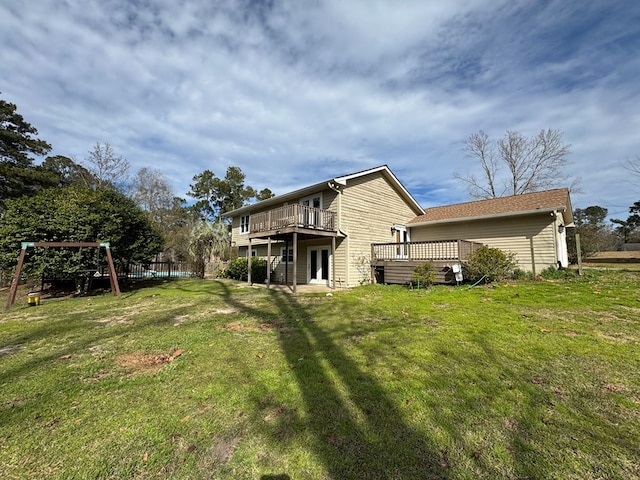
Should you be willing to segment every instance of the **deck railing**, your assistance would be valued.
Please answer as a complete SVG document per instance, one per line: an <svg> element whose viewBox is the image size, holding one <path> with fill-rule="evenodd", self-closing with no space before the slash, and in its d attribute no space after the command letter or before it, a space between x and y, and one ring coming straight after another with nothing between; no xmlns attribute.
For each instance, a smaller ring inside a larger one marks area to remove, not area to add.
<svg viewBox="0 0 640 480"><path fill-rule="evenodd" d="M275 209L251 215L250 218L250 233L258 233L271 231L275 231L291 227L299 227L322 230L335 231L335 212L303 205L299 204L291 204Z"/></svg>
<svg viewBox="0 0 640 480"><path fill-rule="evenodd" d="M372 261L379 260L422 260L426 261L437 260L451 260L462 261L466 260L471 252L483 245L480 243L463 240L446 240L442 241L430 241L395 243L372 244Z"/></svg>

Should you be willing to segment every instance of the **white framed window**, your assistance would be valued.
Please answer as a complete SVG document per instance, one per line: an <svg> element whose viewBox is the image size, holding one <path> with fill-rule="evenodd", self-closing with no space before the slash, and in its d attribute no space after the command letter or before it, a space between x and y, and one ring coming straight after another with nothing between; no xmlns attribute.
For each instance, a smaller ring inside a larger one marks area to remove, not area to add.
<svg viewBox="0 0 640 480"><path fill-rule="evenodd" d="M287 248L283 247L281 248L281 252L280 259L281 257L281 262L285 262L292 263L293 261L293 248L289 248L288 251L288 256L287 253Z"/></svg>
<svg viewBox="0 0 640 480"><path fill-rule="evenodd" d="M321 209L323 203L322 192L320 192L320 193L303 198L300 200L300 204L307 206Z"/></svg>
<svg viewBox="0 0 640 480"><path fill-rule="evenodd" d="M248 215L243 215L245 216L241 216L240 223L240 233L243 234L249 233L249 228L250 216Z"/></svg>

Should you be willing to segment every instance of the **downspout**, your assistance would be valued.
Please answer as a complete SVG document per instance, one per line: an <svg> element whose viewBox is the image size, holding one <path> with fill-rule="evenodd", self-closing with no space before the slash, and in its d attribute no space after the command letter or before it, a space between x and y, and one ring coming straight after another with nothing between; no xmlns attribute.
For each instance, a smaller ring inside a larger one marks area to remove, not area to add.
<svg viewBox="0 0 640 480"><path fill-rule="evenodd" d="M556 265L557 269L559 265L562 268L562 264L560 260L559 250L558 233L557 231L558 227L558 212L554 210L553 215L554 219L553 224L554 249L555 253Z"/></svg>
<svg viewBox="0 0 640 480"><path fill-rule="evenodd" d="M335 183L330 180L327 184L328 188L337 193L338 206L337 207L337 223L336 228L338 232L346 237L346 233L342 231L342 190L338 187L337 187Z"/></svg>

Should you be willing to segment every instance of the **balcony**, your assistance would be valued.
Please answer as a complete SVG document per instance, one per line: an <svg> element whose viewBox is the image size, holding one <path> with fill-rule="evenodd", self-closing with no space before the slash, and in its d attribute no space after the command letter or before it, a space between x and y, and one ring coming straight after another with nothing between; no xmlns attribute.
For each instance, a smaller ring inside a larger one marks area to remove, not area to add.
<svg viewBox="0 0 640 480"><path fill-rule="evenodd" d="M250 238L255 238L271 236L276 236L288 233L297 232L325 236L335 236L336 232L336 214L335 212L298 204L292 204L275 209L251 215L249 233Z"/></svg>

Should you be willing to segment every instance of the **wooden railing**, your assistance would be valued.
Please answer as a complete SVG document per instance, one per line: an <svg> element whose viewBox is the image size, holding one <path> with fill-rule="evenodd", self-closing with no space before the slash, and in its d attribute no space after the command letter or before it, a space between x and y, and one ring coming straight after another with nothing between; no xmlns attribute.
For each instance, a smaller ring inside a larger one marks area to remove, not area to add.
<svg viewBox="0 0 640 480"><path fill-rule="evenodd" d="M251 215L250 218L250 233L258 233L270 231L275 231L291 227L299 227L322 230L335 231L335 212L307 206L299 204L292 204L272 210Z"/></svg>
<svg viewBox="0 0 640 480"><path fill-rule="evenodd" d="M427 261L434 260L451 260L462 261L466 260L472 251L482 246L484 244L463 240L446 240L442 241L431 241L396 243L372 244L372 261L379 260L423 260Z"/></svg>

